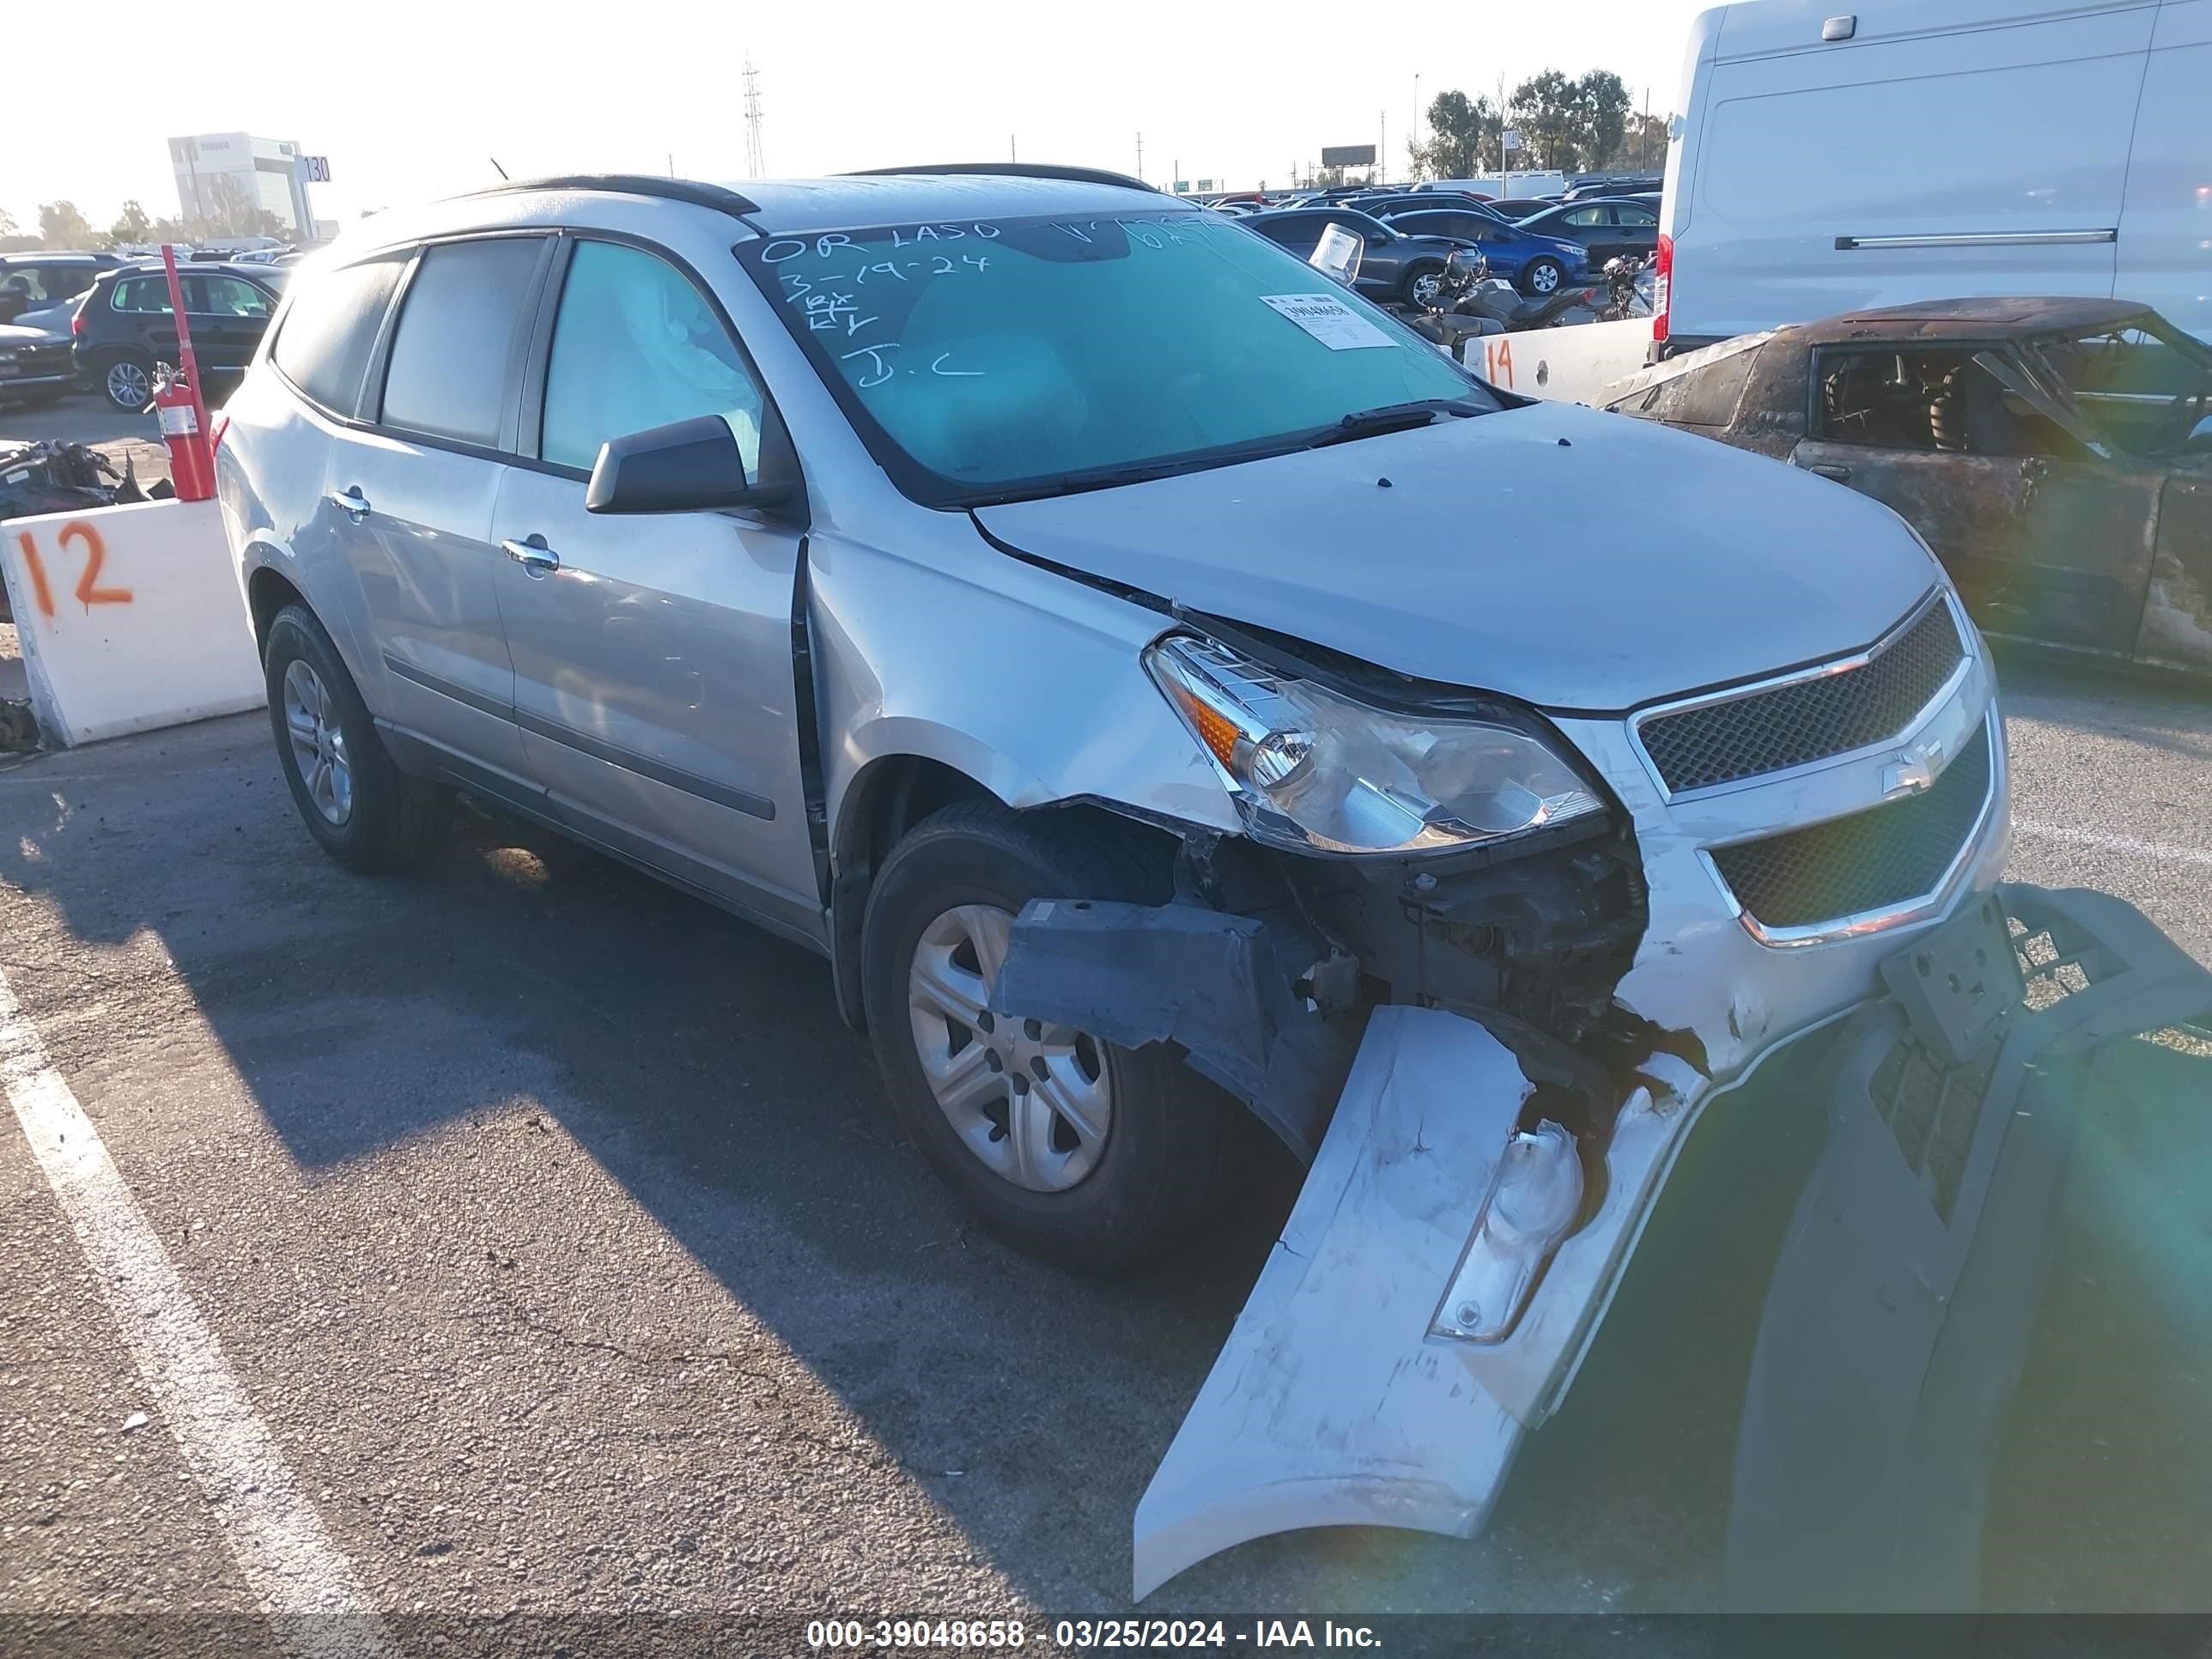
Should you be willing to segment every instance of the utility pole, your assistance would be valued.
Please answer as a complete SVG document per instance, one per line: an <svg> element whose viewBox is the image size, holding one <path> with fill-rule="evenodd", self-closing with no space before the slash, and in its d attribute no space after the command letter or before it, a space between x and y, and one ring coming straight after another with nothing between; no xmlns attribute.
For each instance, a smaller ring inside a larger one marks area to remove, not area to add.
<svg viewBox="0 0 2212 1659"><path fill-rule="evenodd" d="M1136 176L1141 183L1144 176L1143 168L1143 144L1141 131L1136 133Z"/></svg>
<svg viewBox="0 0 2212 1659"><path fill-rule="evenodd" d="M1378 111L1378 135L1377 160L1372 181L1376 185L1385 182L1387 175L1387 112Z"/></svg>
<svg viewBox="0 0 2212 1659"><path fill-rule="evenodd" d="M1644 118L1638 132L1638 172L1648 172L1648 137L1650 113L1650 90L1647 84L1644 100Z"/></svg>
<svg viewBox="0 0 2212 1659"><path fill-rule="evenodd" d="M763 116L757 82L757 71L748 56L744 62L742 75L744 89L744 96L748 176L756 179L765 175L764 154L762 131Z"/></svg>
<svg viewBox="0 0 2212 1659"><path fill-rule="evenodd" d="M1420 96L1420 75L1416 71L1413 76L1413 122L1409 130L1411 133L1411 143L1417 147L1420 144L1422 133L1425 130Z"/></svg>
<svg viewBox="0 0 2212 1659"><path fill-rule="evenodd" d="M1010 133L1010 161L1018 161L1018 149L1015 135Z"/></svg>

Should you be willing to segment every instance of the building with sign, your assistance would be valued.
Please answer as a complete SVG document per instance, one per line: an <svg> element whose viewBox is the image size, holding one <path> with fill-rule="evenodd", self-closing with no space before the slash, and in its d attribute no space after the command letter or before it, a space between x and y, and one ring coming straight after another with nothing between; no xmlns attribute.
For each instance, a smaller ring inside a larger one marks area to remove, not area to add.
<svg viewBox="0 0 2212 1659"><path fill-rule="evenodd" d="M311 162L319 166L319 178L328 179L326 160L305 156L297 141L279 141L235 132L169 138L168 144L183 221L195 236L270 236L299 242L315 240L315 223L307 191Z"/></svg>

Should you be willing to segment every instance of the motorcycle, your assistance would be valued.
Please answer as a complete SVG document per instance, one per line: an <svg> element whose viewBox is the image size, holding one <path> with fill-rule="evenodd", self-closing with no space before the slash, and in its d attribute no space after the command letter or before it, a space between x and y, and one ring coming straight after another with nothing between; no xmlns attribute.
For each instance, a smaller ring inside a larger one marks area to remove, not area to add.
<svg viewBox="0 0 2212 1659"><path fill-rule="evenodd" d="M1560 325L1589 319L1572 313L1595 307L1596 290L1587 287L1565 287L1548 296L1524 300L1509 282L1488 276L1487 259L1478 249L1456 249L1449 257L1421 316L1408 320L1414 330L1457 358L1464 341L1499 333Z"/></svg>
<svg viewBox="0 0 2212 1659"><path fill-rule="evenodd" d="M1608 261L1601 270L1607 290L1607 300L1599 312L1599 321L1612 321L1652 315L1654 307L1656 254L1643 256L1623 255Z"/></svg>

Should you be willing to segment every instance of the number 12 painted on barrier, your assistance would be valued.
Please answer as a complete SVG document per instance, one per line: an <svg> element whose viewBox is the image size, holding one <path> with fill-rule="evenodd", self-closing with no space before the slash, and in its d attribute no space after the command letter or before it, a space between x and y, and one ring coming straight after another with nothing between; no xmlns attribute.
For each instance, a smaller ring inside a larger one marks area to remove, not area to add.
<svg viewBox="0 0 2212 1659"><path fill-rule="evenodd" d="M85 562L73 592L79 602L88 608L94 605L131 603L133 596L131 589L98 586L97 583L106 557L104 544L95 526L82 521L71 521L60 530L57 541L64 548L74 539L83 544ZM24 530L17 535L33 591L33 601L41 614L51 620L57 613L45 566L30 532Z"/></svg>

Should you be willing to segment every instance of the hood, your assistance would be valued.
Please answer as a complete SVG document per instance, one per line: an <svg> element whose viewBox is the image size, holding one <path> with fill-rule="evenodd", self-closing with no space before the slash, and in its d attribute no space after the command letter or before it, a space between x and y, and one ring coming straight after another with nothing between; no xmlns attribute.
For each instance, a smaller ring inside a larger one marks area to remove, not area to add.
<svg viewBox="0 0 2212 1659"><path fill-rule="evenodd" d="M1942 576L1934 561L1889 509L1832 483L1704 438L1575 405L1546 403L1144 483L975 509L988 532L1015 550L1205 612L1309 641L1418 678L1491 690L1554 710L1609 711L1840 655L1875 640Z"/></svg>

